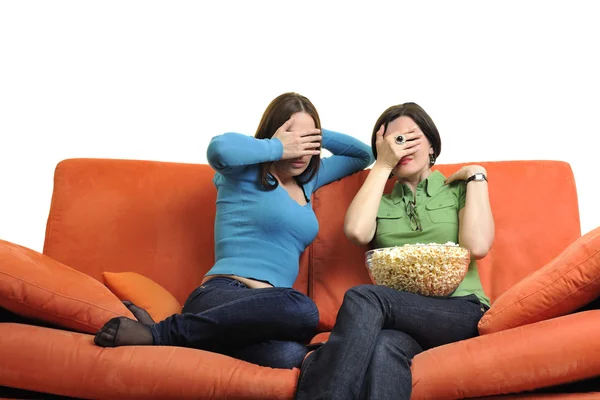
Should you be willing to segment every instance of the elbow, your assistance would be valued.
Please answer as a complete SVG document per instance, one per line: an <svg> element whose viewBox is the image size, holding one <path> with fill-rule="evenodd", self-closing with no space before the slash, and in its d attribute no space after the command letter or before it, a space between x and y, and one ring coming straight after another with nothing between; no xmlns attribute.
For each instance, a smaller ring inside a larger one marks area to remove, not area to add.
<svg viewBox="0 0 600 400"><path fill-rule="evenodd" d="M491 229L482 230L464 235L460 235L459 242L462 246L469 250L471 259L478 260L486 257L490 250L494 240L494 230L492 225Z"/></svg>
<svg viewBox="0 0 600 400"><path fill-rule="evenodd" d="M366 151L365 156L364 158L363 156L363 162L362 169L364 169L366 168L375 162L375 158L370 148Z"/></svg>
<svg viewBox="0 0 600 400"><path fill-rule="evenodd" d="M491 242L483 242L479 243L473 243L466 246L463 247L465 247L469 250L471 259L478 260L484 258L488 254L491 247Z"/></svg>
<svg viewBox="0 0 600 400"><path fill-rule="evenodd" d="M489 250L489 248L485 248L481 247L477 248L478 247L469 250L471 259L478 260L482 259L483 258L488 254Z"/></svg>
<svg viewBox="0 0 600 400"><path fill-rule="evenodd" d="M213 137L210 142L207 149L207 159L209 164L213 169L218 170L224 169L227 165L226 154L226 146L224 138L226 134Z"/></svg>
<svg viewBox="0 0 600 400"><path fill-rule="evenodd" d="M349 226L344 226L344 232L347 238L352 242L360 246L364 246L369 244L372 238L367 236L370 236L360 230Z"/></svg>

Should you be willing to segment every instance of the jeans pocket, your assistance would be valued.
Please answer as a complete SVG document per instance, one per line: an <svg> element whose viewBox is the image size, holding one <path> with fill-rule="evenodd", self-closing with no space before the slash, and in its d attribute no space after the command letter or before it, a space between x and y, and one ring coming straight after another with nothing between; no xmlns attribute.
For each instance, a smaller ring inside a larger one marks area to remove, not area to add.
<svg viewBox="0 0 600 400"><path fill-rule="evenodd" d="M208 289L210 288L206 287L208 286L202 285L198 287L188 296L188 297L185 302L182 309L182 313L185 313L185 309L188 307L196 300Z"/></svg>

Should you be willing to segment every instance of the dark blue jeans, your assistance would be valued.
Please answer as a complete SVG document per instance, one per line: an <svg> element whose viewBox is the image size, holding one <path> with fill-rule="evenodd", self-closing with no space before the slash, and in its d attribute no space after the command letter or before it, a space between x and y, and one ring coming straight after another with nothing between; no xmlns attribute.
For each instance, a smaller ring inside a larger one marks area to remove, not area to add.
<svg viewBox="0 0 600 400"><path fill-rule="evenodd" d="M296 398L301 400L332 399L341 400L364 399L410 399L412 389L411 360L418 353L433 347L478 336L477 325L487 308L475 295L447 298L430 298L375 285L362 285L351 289L346 293L335 324L328 342L309 356L302 367Z"/></svg>
<svg viewBox="0 0 600 400"><path fill-rule="evenodd" d="M224 277L218 277L210 280L195 290L187 299L181 314L176 314L151 326L155 345L166 345L188 347L216 352L264 366L276 368L288 368L299 367L307 352L306 343L314 336L319 318L317 307L309 297L292 288L275 288L253 289L247 288L242 282Z"/></svg>

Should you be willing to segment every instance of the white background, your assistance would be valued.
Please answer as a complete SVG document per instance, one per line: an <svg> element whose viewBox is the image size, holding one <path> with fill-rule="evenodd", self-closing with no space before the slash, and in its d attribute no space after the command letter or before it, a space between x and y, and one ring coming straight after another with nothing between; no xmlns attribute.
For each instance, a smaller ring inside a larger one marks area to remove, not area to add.
<svg viewBox="0 0 600 400"><path fill-rule="evenodd" d="M318 108L324 127L348 133L368 143L373 124L381 112L390 105L413 100L423 106L436 122L444 143L439 163L491 160L550 159L569 161L575 173L579 196L583 234L600 225L600 209L597 205L597 148L600 83L600 25L593 1L439 1L347 2L307 1L163 1L4 1L0 2L0 237L41 251L50 201L54 168L60 160L73 157L123 158L206 163L205 150L210 137L229 130L253 134L263 111L273 97L290 90L307 95Z"/></svg>

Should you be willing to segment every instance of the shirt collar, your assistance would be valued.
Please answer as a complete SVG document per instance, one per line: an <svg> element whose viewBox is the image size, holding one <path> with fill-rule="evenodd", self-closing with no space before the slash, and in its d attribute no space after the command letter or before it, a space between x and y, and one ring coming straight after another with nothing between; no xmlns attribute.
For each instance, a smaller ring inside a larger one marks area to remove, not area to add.
<svg viewBox="0 0 600 400"><path fill-rule="evenodd" d="M436 170L431 173L427 178L419 183L416 190L424 190L428 197L431 197L444 185L445 177L442 173ZM410 190L407 185L399 182L396 182L391 193L391 197L395 204L401 202L404 197Z"/></svg>

